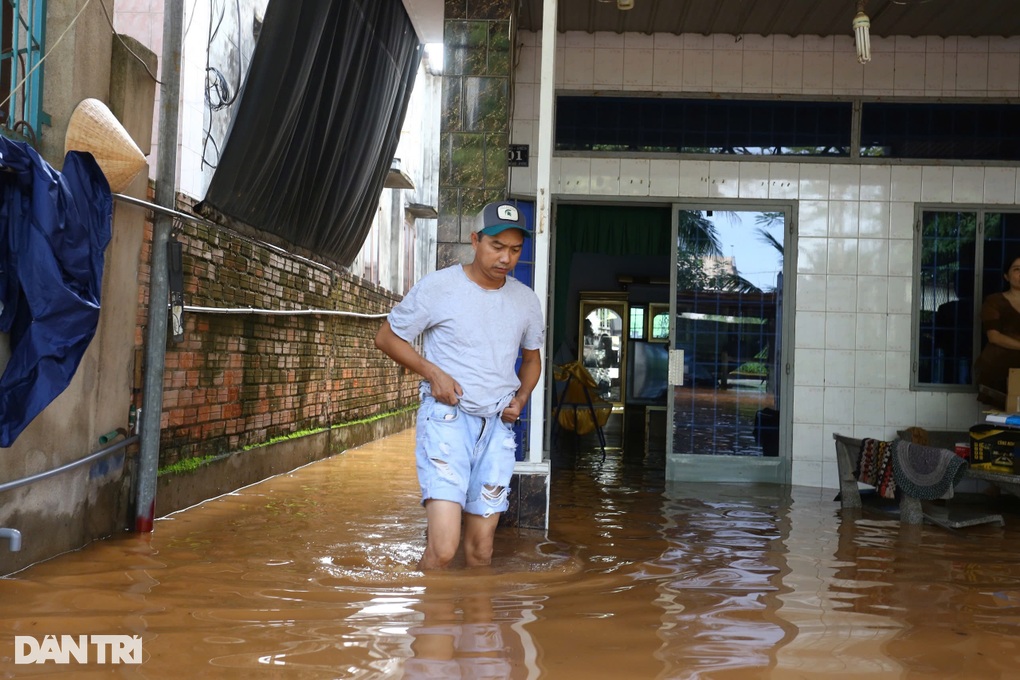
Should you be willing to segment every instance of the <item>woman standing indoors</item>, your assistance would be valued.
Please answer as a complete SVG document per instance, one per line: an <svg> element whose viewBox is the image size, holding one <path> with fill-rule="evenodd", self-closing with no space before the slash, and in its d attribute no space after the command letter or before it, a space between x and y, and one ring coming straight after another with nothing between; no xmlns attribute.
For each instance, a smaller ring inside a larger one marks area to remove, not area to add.
<svg viewBox="0 0 1020 680"><path fill-rule="evenodd" d="M1008 285L1008 290L987 296L982 304L981 313L982 327L987 343L976 362L975 371L978 390L978 400L1001 410L1005 405L1009 368L1020 368L1020 255L1005 260L1004 278Z"/></svg>

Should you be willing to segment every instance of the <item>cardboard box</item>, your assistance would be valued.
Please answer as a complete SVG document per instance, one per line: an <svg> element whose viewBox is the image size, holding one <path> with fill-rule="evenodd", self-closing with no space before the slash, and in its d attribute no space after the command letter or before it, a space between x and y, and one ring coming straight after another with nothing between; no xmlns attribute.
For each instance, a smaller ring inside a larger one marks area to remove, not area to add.
<svg viewBox="0 0 1020 680"><path fill-rule="evenodd" d="M1005 428L994 425L984 424L977 424L970 428L971 450L971 463L976 464L988 464L995 468L1012 471L1014 456L1020 458L1020 429L1012 428Z"/></svg>
<svg viewBox="0 0 1020 680"><path fill-rule="evenodd" d="M1009 373L1007 387L1007 396L1005 406L1005 410L1010 413L1020 413L1020 369L1016 368L1010 368Z"/></svg>
<svg viewBox="0 0 1020 680"><path fill-rule="evenodd" d="M1005 412L1011 414L1020 414L1020 393L1009 393L1007 396L1004 408Z"/></svg>
<svg viewBox="0 0 1020 680"><path fill-rule="evenodd" d="M1007 392L1020 392L1020 368L1010 368L1009 372Z"/></svg>

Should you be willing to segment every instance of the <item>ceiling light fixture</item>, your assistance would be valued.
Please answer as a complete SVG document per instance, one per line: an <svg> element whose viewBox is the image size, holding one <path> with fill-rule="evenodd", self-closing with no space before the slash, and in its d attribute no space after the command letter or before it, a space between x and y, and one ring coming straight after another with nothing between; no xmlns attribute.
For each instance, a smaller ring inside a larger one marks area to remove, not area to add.
<svg viewBox="0 0 1020 680"><path fill-rule="evenodd" d="M854 34L858 61L863 65L869 62L871 58L870 41L869 30L870 32L870 19L864 11L865 4L864 0L858 0L857 5L857 12L852 22L852 26Z"/></svg>
<svg viewBox="0 0 1020 680"><path fill-rule="evenodd" d="M619 10L631 10L634 6L634 0L617 0L617 6Z"/></svg>

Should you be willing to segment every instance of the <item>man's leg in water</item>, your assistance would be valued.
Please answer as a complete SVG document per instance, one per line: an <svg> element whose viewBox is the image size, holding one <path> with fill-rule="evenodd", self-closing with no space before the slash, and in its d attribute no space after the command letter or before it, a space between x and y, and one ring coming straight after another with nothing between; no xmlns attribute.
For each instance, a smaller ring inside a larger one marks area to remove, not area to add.
<svg viewBox="0 0 1020 680"><path fill-rule="evenodd" d="M501 513L494 513L486 517L469 513L464 513L464 546L466 567L488 566L491 562L495 532Z"/></svg>
<svg viewBox="0 0 1020 680"><path fill-rule="evenodd" d="M459 503L451 501L430 499L425 501L425 507L427 519L427 543L425 551L419 562L418 569L423 570L444 569L454 558L460 541L462 512Z"/></svg>

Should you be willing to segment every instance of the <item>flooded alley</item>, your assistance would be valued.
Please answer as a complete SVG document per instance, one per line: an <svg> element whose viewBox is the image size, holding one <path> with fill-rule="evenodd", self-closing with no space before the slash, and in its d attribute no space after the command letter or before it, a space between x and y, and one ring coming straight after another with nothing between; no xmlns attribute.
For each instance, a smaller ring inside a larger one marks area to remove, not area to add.
<svg viewBox="0 0 1020 680"><path fill-rule="evenodd" d="M150 536L122 535L28 568L0 582L0 675L6 678L70 672L74 677L209 678L628 678L1003 678L1016 677L1020 646L1020 520L1007 511L1005 528L986 525L952 532L935 526L901 527L894 514L876 510L841 518L835 490L755 485L666 484L660 467L613 451L553 468L549 533L500 529L491 569L423 574L415 569L424 543L425 520L414 475L413 434L410 430L161 519ZM141 665L15 664L15 638L48 636L138 635L143 644Z"/></svg>

